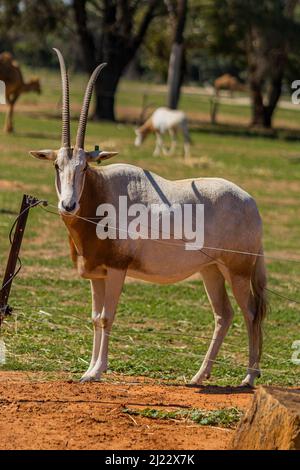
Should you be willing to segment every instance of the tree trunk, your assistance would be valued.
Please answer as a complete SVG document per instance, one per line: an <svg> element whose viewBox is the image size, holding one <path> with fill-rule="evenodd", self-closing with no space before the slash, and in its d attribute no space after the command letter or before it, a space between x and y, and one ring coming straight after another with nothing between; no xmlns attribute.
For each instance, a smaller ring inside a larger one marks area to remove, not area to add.
<svg viewBox="0 0 300 470"><path fill-rule="evenodd" d="M261 85L255 83L251 83L250 86L251 86L252 104L252 118L251 125L255 127L264 127L264 111L263 98L261 89Z"/></svg>
<svg viewBox="0 0 300 470"><path fill-rule="evenodd" d="M94 119L101 119L115 121L114 105L115 101L115 93L123 71L133 58L141 45L147 32L149 26L154 17L161 0L149 0L138 25L134 25L135 12L140 2L136 2L136 7L130 7L131 3L127 0L116 0L113 2L109 0L94 2L102 12L100 28L101 34L94 35L93 30L89 29L87 9L88 0L73 0L73 6L77 28L77 32L80 39L86 70L90 74L97 65L102 62L107 62L108 66L104 68L95 86L96 96L96 106L94 114Z"/></svg>
<svg viewBox="0 0 300 470"><path fill-rule="evenodd" d="M180 91L182 80L183 75L182 71L183 53L183 44L173 43L170 58L168 74L168 107L172 109L176 109L177 108L180 96Z"/></svg>
<svg viewBox="0 0 300 470"><path fill-rule="evenodd" d="M168 107L172 109L176 109L179 101L182 82L183 82L184 70L184 33L188 4L188 0L178 0L177 14L175 19L174 38L170 56L168 75Z"/></svg>
<svg viewBox="0 0 300 470"><path fill-rule="evenodd" d="M265 108L265 127L270 128L272 127L272 120L276 107L281 95L282 87L283 71L279 76L275 78L271 81L268 99L268 104Z"/></svg>
<svg viewBox="0 0 300 470"><path fill-rule="evenodd" d="M252 106L252 120L251 125L257 127L263 127L267 129L272 128L272 121L273 115L277 105L279 99L281 95L282 81L282 73L280 76L272 79L269 87L269 91L267 97L267 104L264 104L263 97L262 88L262 84L252 83L251 82Z"/></svg>
<svg viewBox="0 0 300 470"><path fill-rule="evenodd" d="M273 115L281 95L283 78L289 51L289 45L288 38L284 35L278 36L277 32L268 35L263 29L252 26L246 36L246 46L248 66L248 72L250 85L252 104L252 120L251 124L258 127L271 128ZM298 0L285 0L283 3L283 10L282 14L289 18L293 17ZM264 87L268 89L263 98Z"/></svg>
<svg viewBox="0 0 300 470"><path fill-rule="evenodd" d="M96 96L96 100L95 109L93 117L94 120L102 120L113 121L113 123L116 119L114 110L115 100L114 94L112 92L111 96L106 96L100 91Z"/></svg>
<svg viewBox="0 0 300 470"><path fill-rule="evenodd" d="M93 117L96 120L105 120L114 121L116 120L115 111L115 95L118 85L120 79L122 74L122 70L115 70L108 66L103 70L102 75L96 83L95 89L96 97L96 102L95 109Z"/></svg>

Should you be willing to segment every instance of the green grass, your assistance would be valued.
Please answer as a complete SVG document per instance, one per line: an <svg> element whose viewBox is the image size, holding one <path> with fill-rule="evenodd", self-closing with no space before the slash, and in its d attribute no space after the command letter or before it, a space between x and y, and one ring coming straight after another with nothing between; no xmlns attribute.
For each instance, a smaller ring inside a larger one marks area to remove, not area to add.
<svg viewBox="0 0 300 470"><path fill-rule="evenodd" d="M233 181L251 193L256 199L264 221L264 241L266 253L271 256L300 259L299 253L300 159L300 142L283 138L280 133L273 138L249 134L246 128L239 126L239 133L233 134L237 129L218 126L214 128L199 124L192 129L193 149L193 165L185 165L179 154L176 158L152 158L154 140L150 137L140 150L133 146L133 125L89 122L86 148L92 149L95 144L118 150L121 154L114 160L142 166L171 179L200 176L221 176ZM91 302L88 282L79 278L71 265L65 228L58 217L37 208L31 211L22 248L23 269L13 286L10 302L15 308L14 316L7 320L1 333L7 347L7 362L4 369L15 370L70 371L77 377L84 371L89 360L92 338L90 318ZM208 346L213 330L212 313L201 282L191 281L168 286L135 283L125 284L110 344L110 369L125 374L142 375L179 381L189 380L198 369ZM42 70L44 94L39 97L29 94L21 99L15 122L16 134L9 136L1 134L0 151L0 273L2 277L9 248L8 237L9 229L17 213L24 192L56 203L53 166L27 156L30 149L57 148L60 141L60 126L58 104L60 94L58 73L51 72L47 75ZM265 343L262 364L263 373L260 383L284 385L299 385L300 367L291 362L293 341L299 340L300 306L270 293L271 310L265 325ZM247 363L247 337L242 316L235 304L235 319L218 357L213 373L212 382L219 385L237 385L243 377ZM300 264L270 259L268 263L270 289L290 298L299 300ZM138 111L146 85L124 82L117 99L121 114L126 106ZM208 113L208 98L187 95L182 98L182 107L193 112ZM227 106L219 116L225 126L227 116L248 120L250 113L248 107ZM77 116L85 77L75 75L72 80L72 104ZM277 117L287 128L290 120L300 125L300 111L279 110ZM162 105L165 100L165 94L150 89L149 101ZM72 126L73 137L77 124L74 119ZM0 120L1 127L5 118L2 113ZM21 104L29 107L20 112Z"/></svg>
<svg viewBox="0 0 300 470"><path fill-rule="evenodd" d="M127 408L123 408L122 412L134 416L141 416L147 418L165 420L190 421L203 426L216 426L226 428L232 428L239 422L243 414L242 411L236 408L226 408L218 410L210 410L212 411L198 409L171 411L147 408L139 410L135 410Z"/></svg>

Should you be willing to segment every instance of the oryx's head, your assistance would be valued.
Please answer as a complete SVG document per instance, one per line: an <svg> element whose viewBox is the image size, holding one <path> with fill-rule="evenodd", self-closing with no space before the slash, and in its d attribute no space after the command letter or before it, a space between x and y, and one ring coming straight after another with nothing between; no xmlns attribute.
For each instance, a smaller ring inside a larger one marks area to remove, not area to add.
<svg viewBox="0 0 300 470"><path fill-rule="evenodd" d="M137 147L141 146L146 137L145 133L143 133L139 128L134 130L136 135L134 143L135 146Z"/></svg>
<svg viewBox="0 0 300 470"><path fill-rule="evenodd" d="M56 188L59 200L58 207L59 211L63 214L73 215L77 213L80 207L80 199L84 188L85 176L89 161L97 162L111 157L117 154L117 152L108 152L97 150L90 152L84 151L84 144L89 107L94 85L100 72L106 64L99 65L94 71L91 76L86 89L80 116L75 146L71 147L70 128L69 89L68 75L63 57L59 50L54 49L58 56L60 64L62 83L62 142L60 150L49 150L31 151L30 154L35 157L40 159L53 161L56 171Z"/></svg>

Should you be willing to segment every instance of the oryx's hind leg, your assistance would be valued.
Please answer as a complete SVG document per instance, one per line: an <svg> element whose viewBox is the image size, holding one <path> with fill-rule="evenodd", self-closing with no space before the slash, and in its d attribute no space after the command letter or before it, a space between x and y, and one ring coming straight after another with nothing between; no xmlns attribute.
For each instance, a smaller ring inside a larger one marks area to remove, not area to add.
<svg viewBox="0 0 300 470"><path fill-rule="evenodd" d="M169 152L168 150L168 155L173 155L176 149L177 145L177 140L176 129L172 128L169 129L169 133L171 140L171 144Z"/></svg>
<svg viewBox="0 0 300 470"><path fill-rule="evenodd" d="M262 333L260 328L255 328L255 317L256 313L255 308L255 303L253 295L251 291L250 276L245 277L245 276L231 274L232 291L237 302L243 313L248 333L249 341L249 364L246 376L241 385L247 385L253 388L255 379L260 376L260 372L259 363L261 355L262 343Z"/></svg>
<svg viewBox="0 0 300 470"><path fill-rule="evenodd" d="M215 320L215 327L211 343L202 364L200 369L194 377L191 382L195 384L201 384L204 379L208 379L210 376L212 367L224 339L232 322L233 316L233 310L228 297L225 286L225 281L223 276L216 265L211 265L201 271L206 291L211 304Z"/></svg>
<svg viewBox="0 0 300 470"><path fill-rule="evenodd" d="M187 161L191 156L190 147L191 143L191 140L188 128L188 124L187 120L184 120L181 125L182 130L183 134L184 142L184 157Z"/></svg>
<svg viewBox="0 0 300 470"><path fill-rule="evenodd" d="M99 355L101 340L101 316L104 304L105 286L105 279L96 279L91 281L92 305L92 318L94 334L93 340L93 344L92 355L89 367L81 379L82 380L88 375L95 365Z"/></svg>

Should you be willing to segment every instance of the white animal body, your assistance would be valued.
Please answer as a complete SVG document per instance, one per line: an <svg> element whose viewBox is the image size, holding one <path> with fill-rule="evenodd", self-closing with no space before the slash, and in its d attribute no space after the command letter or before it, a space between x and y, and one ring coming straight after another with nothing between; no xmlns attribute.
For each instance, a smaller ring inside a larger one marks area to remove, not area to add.
<svg viewBox="0 0 300 470"><path fill-rule="evenodd" d="M144 124L135 131L136 133L135 145L139 147L149 133L156 133L156 144L153 155L158 157L162 152L166 155L172 155L176 149L177 143L176 135L178 130L181 130L183 134L184 144L184 158L190 158L190 138L188 128L188 123L187 118L184 112L179 110L173 110L165 107L161 107L156 110ZM162 136L167 132L168 132L171 138L171 147L169 151L164 148Z"/></svg>
<svg viewBox="0 0 300 470"><path fill-rule="evenodd" d="M90 365L81 381L99 380L108 365L108 341L126 275L158 283L173 283L186 278L195 273L200 273L214 314L215 328L210 346L199 370L193 378L191 383L200 384L209 377L216 357L233 319L233 311L225 286L225 281L231 286L234 296L244 315L249 338L249 365L243 384L253 386L256 377L260 375L259 364L262 348L262 325L266 310L266 277L262 243L262 222L255 202L251 196L233 183L219 178L201 178L171 181L138 167L124 164L109 165L101 169L92 168L88 162L110 158L114 153L96 151L88 152L84 150L84 141L88 112L93 86L101 67L97 68L87 86L75 147L71 147L67 75L61 54L57 50L60 60L63 88L63 119L62 146L58 151L44 150L30 152L37 158L54 161L56 169L56 185L59 202L58 207L69 233L72 257L80 275L90 280L92 295L92 317L94 328L94 341ZM97 237L95 225L87 221L94 218L100 204L111 203L117 210L120 195L127 197L129 204L204 204L205 216L204 234L205 246L218 248L212 251L207 248L196 251L186 251L183 243L178 240L112 239L101 240ZM261 256L253 256L227 251L223 249L254 253Z"/></svg>

